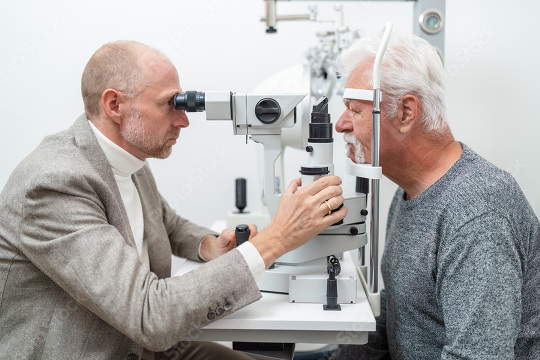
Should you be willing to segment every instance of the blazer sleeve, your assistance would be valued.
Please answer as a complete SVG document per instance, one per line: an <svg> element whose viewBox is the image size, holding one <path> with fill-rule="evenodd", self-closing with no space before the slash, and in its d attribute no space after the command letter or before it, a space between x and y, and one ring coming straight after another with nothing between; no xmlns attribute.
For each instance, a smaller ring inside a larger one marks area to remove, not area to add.
<svg viewBox="0 0 540 360"><path fill-rule="evenodd" d="M145 219L145 226L155 231L155 229L164 227L167 236L169 240L172 254L192 260L199 261L201 260L198 255L200 244L204 238L210 235L218 236L219 234L205 227L198 225L179 215L169 205L158 190L152 173L148 165L145 165L136 175L134 179L146 214ZM153 233L147 235L147 240L152 241L161 241L154 237L162 235Z"/></svg>
<svg viewBox="0 0 540 360"><path fill-rule="evenodd" d="M219 234L205 227L196 224L180 216L170 207L165 199L160 194L160 199L163 217L163 222L168 233L172 253L177 256L187 258L191 260L200 261L199 254L199 247L204 238L210 235L218 236Z"/></svg>
<svg viewBox="0 0 540 360"><path fill-rule="evenodd" d="M37 267L74 299L109 324L142 346L154 351L163 351L175 344L190 333L259 299L261 295L244 259L238 251L234 250L180 277L160 279L141 264L137 251L127 243L116 227L110 225L108 219L109 213L95 190L97 179L91 178L72 169L41 174L26 191L22 205L23 218L18 236L21 252ZM180 220L169 219L167 214L166 220L173 222Z"/></svg>

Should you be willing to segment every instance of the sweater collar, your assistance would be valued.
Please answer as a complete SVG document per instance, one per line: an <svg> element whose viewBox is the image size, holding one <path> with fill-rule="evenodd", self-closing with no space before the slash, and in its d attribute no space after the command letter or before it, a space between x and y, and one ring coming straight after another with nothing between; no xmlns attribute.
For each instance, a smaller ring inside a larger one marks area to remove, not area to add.
<svg viewBox="0 0 540 360"><path fill-rule="evenodd" d="M113 174L116 175L126 177L130 176L142 168L146 162L139 159L128 152L113 142L97 129L93 123L89 121L90 126L95 135L97 140L107 159L112 169Z"/></svg>

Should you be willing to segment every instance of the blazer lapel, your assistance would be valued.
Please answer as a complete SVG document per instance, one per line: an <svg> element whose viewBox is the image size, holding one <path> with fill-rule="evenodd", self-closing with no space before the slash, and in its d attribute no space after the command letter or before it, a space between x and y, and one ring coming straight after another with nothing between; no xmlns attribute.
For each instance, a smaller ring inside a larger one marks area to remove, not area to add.
<svg viewBox="0 0 540 360"><path fill-rule="evenodd" d="M171 248L167 233L164 228L160 202L158 194L154 194L154 190L150 183L149 175L145 173L150 171L147 164L142 169L135 173L132 177L140 197L143 211L144 227L144 239L147 243L150 266L150 270L160 278L166 278L171 276Z"/></svg>
<svg viewBox="0 0 540 360"><path fill-rule="evenodd" d="M130 226L126 211L115 179L108 161L99 144L96 138L85 114L82 114L76 121L72 127L75 143L102 179L106 185L106 191L101 191L99 195L103 202L106 210L109 223L117 228L124 238L127 244L136 249L134 238Z"/></svg>

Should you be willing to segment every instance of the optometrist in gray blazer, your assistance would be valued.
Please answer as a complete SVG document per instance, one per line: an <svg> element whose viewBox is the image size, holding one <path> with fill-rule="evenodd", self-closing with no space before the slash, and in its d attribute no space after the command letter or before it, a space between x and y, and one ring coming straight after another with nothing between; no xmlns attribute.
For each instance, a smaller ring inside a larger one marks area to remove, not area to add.
<svg viewBox="0 0 540 360"><path fill-rule="evenodd" d="M328 209L325 200L335 209L343 202L339 177L327 177L300 189L298 180L293 181L285 193L273 222L240 248L234 250L234 231L216 234L177 215L158 192L152 173L144 160L149 157L168 157L181 129L189 124L185 112L172 109L168 101L175 93L182 92L174 66L157 50L135 42L122 41L107 44L94 54L83 74L82 88L86 111L69 129L46 138L14 171L0 196L0 359L136 359L153 357L153 353L142 350L166 351L192 332L261 298L256 279L276 258L306 242L323 229L345 217L346 207L327 216ZM211 260L196 270L179 277L170 277L171 254L197 260Z"/></svg>

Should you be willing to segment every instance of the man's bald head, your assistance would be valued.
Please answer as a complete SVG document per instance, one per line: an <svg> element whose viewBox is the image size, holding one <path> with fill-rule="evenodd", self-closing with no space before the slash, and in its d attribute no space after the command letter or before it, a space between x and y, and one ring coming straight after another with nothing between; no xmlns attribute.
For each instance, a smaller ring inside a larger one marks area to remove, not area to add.
<svg viewBox="0 0 540 360"><path fill-rule="evenodd" d="M143 59L149 55L165 57L160 51L149 46L133 41L115 41L104 45L94 53L88 62L82 75L81 86L82 95L86 113L89 118L98 118L101 112L101 97L104 91L108 89L112 89L120 91L128 98L134 98L146 87L145 70L143 63Z"/></svg>

